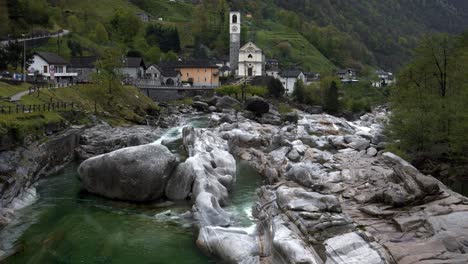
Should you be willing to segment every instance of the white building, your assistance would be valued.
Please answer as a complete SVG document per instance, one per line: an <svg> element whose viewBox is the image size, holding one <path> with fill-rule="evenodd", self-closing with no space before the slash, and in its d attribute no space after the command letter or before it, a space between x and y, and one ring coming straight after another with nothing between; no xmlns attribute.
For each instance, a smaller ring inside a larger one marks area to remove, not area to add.
<svg viewBox="0 0 468 264"><path fill-rule="evenodd" d="M72 82L78 76L78 72L69 72L68 65L70 63L58 55L54 53L48 52L35 52L33 56L33 62L28 69L28 72L32 75L41 75L44 79L49 80L53 80L58 83L68 82Z"/></svg>
<svg viewBox="0 0 468 264"><path fill-rule="evenodd" d="M265 62L265 58L261 49L257 47L254 43L249 42L243 46L239 51L239 65L238 76L242 77L247 76L263 76Z"/></svg>
<svg viewBox="0 0 468 264"><path fill-rule="evenodd" d="M382 70L378 70L375 72L378 77L378 81L375 81L371 84L375 87L379 88L391 85L395 83L395 78L392 72L387 72Z"/></svg>
<svg viewBox="0 0 468 264"><path fill-rule="evenodd" d="M140 57L127 57L123 59L121 71L123 75L127 80L130 79L139 79L144 78L145 74L145 71L146 67L142 58Z"/></svg>
<svg viewBox="0 0 468 264"><path fill-rule="evenodd" d="M279 78L285 89L286 93L291 94L293 93L295 84L298 80L302 80L305 85L306 81L306 78L304 74L301 70L296 70L292 69L294 70L285 70L280 73Z"/></svg>

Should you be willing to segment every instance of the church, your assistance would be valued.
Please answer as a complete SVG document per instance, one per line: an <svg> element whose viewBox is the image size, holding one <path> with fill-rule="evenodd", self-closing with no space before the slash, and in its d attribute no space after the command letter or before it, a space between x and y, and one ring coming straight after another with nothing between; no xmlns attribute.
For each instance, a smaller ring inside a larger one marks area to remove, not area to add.
<svg viewBox="0 0 468 264"><path fill-rule="evenodd" d="M252 42L250 41L246 43L243 47L240 47L241 39L241 13L237 11L231 11L230 14L230 66L232 71L236 76L240 77L244 77L263 76L265 72L265 57L261 49Z"/></svg>

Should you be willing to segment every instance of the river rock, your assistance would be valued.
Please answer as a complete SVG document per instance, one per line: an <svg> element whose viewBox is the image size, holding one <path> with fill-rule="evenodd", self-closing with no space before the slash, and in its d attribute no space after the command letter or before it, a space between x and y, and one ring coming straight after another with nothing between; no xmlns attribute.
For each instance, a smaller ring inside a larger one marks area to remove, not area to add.
<svg viewBox="0 0 468 264"><path fill-rule="evenodd" d="M219 111L222 111L226 109L239 109L241 105L241 103L237 100L229 96L224 96L220 98L219 98L216 103L216 106Z"/></svg>
<svg viewBox="0 0 468 264"><path fill-rule="evenodd" d="M361 263L372 264L384 264L387 262L379 255L378 251L374 250L361 236L354 232L342 235L331 238L325 241L324 246L325 244L327 259L326 264L351 264L355 263L357 264Z"/></svg>
<svg viewBox="0 0 468 264"><path fill-rule="evenodd" d="M209 109L209 105L207 103L199 101L195 101L192 103L192 107L199 111L207 112Z"/></svg>
<svg viewBox="0 0 468 264"><path fill-rule="evenodd" d="M220 226L225 227L230 225L230 216L225 210L221 208L217 198L212 194L207 192L203 192L199 194L198 193L193 210L195 219L196 219L201 227L208 226Z"/></svg>
<svg viewBox="0 0 468 264"><path fill-rule="evenodd" d="M267 101L261 97L255 96L247 99L246 105L246 109L254 113L255 113L256 116L260 116L269 112L270 111L270 107Z"/></svg>
<svg viewBox="0 0 468 264"><path fill-rule="evenodd" d="M315 264L323 264L322 260L316 252L314 248L308 245L296 234L289 229L283 221L279 219L274 219L274 234L273 245L272 264L294 263Z"/></svg>
<svg viewBox="0 0 468 264"><path fill-rule="evenodd" d="M201 228L197 241L197 245L205 252L209 255L215 256L229 263L250 264L260 264L259 253L260 249L255 236L244 229L236 228L227 228L208 226L206 226Z"/></svg>
<svg viewBox="0 0 468 264"><path fill-rule="evenodd" d="M100 195L108 198L139 202L157 200L163 196L166 183L170 176L177 162L176 157L164 146L157 144L145 145L121 149L110 153L97 156L84 161L78 168L79 177L85 189L92 193Z"/></svg>
<svg viewBox="0 0 468 264"><path fill-rule="evenodd" d="M189 158L183 163L179 164L170 178L167 183L165 191L165 194L167 198L174 201L177 200L181 200L186 199L191 191L192 186L195 177L193 169L191 163L193 159Z"/></svg>

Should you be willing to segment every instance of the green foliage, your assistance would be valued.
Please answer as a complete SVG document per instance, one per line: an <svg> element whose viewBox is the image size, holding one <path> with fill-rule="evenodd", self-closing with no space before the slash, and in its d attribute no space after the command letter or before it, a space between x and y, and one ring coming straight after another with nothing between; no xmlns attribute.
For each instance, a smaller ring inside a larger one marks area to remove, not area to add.
<svg viewBox="0 0 468 264"><path fill-rule="evenodd" d="M325 94L323 108L327 113L332 114L338 113L339 109L340 111L340 106L338 90L338 85L336 81L332 81L329 87L325 90Z"/></svg>
<svg viewBox="0 0 468 264"><path fill-rule="evenodd" d="M388 102L388 87L377 88L372 86L370 82L360 81L362 82L350 84L344 84L342 88L343 93L342 104L343 110L356 113L359 112L370 112L372 108L377 106L382 105Z"/></svg>
<svg viewBox="0 0 468 264"><path fill-rule="evenodd" d="M128 44L132 42L135 37L139 32L140 27L141 28L142 24L140 20L133 12L126 10L117 10L111 19L110 22L111 27L114 33L121 38L123 42Z"/></svg>
<svg viewBox="0 0 468 264"><path fill-rule="evenodd" d="M93 33L93 39L98 43L106 43L110 40L109 39L108 33L105 27L102 23L96 23L96 25Z"/></svg>
<svg viewBox="0 0 468 264"><path fill-rule="evenodd" d="M248 85L246 89L246 93L249 95L256 96L264 97L265 96L268 94L268 91L266 87L260 86L256 86Z"/></svg>
<svg viewBox="0 0 468 264"><path fill-rule="evenodd" d="M398 147L414 159L424 157L432 159L448 158L453 161L458 160L466 160L466 153L468 149L468 143L466 139L468 124L468 88L466 70L468 66L468 34L458 37L450 37L446 35L438 35L425 38L417 48L412 62L399 74L398 83L391 91L391 101L392 111L390 131L394 139L399 139Z"/></svg>
<svg viewBox="0 0 468 264"><path fill-rule="evenodd" d="M83 30L83 25L81 21L74 15L72 15L68 17L67 20L68 25L71 30L76 33L81 33Z"/></svg>
<svg viewBox="0 0 468 264"><path fill-rule="evenodd" d="M280 98L284 95L285 91L285 90L280 80L279 80L275 78L271 78L271 79L268 84L267 88L268 92L268 94L276 98Z"/></svg>
<svg viewBox="0 0 468 264"><path fill-rule="evenodd" d="M159 24L153 24L147 26L146 31L145 38L148 44L152 46L157 45L163 52L167 52L171 51L178 52L180 51L180 43L179 34L177 28L171 27L164 27Z"/></svg>
<svg viewBox="0 0 468 264"><path fill-rule="evenodd" d="M108 48L110 49L106 49L103 55L96 63L96 68L97 70L93 77L94 77L95 82L103 86L107 86L109 94L112 93L113 88L121 86L121 82L122 76L120 69L122 66L122 53L117 49Z"/></svg>
<svg viewBox="0 0 468 264"><path fill-rule="evenodd" d="M293 94L292 94L295 100L300 103L304 103L305 101L305 86L302 80L298 79L300 80L297 80L294 86Z"/></svg>
<svg viewBox="0 0 468 264"><path fill-rule="evenodd" d="M293 111L292 107L288 104L284 103L279 103L278 106L278 112L281 114L285 114L289 113Z"/></svg>
<svg viewBox="0 0 468 264"><path fill-rule="evenodd" d="M218 94L226 96L233 96L237 98L242 94L241 86L237 85L224 85L226 86L222 86L215 89L215 92Z"/></svg>

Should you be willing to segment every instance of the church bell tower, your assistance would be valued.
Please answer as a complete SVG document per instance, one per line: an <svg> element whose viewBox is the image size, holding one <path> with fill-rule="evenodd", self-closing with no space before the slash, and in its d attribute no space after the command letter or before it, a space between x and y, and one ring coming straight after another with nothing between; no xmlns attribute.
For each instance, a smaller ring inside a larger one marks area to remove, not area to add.
<svg viewBox="0 0 468 264"><path fill-rule="evenodd" d="M235 73L238 69L239 54L240 44L241 20L241 13L237 11L233 11L231 12L230 13L230 65L231 71Z"/></svg>

